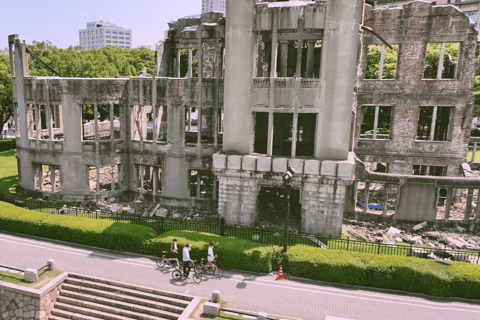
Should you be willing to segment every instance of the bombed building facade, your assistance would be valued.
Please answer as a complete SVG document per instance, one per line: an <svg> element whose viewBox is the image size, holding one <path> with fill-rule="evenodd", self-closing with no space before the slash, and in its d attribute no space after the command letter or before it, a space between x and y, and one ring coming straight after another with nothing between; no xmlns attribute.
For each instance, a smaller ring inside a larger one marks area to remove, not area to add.
<svg viewBox="0 0 480 320"><path fill-rule="evenodd" d="M17 130L17 153L20 187L31 194L64 201L97 200L132 192L136 197L169 205L216 207L228 224L252 225L256 223L259 198L283 189L282 174L290 167L294 168L292 199L301 207L301 229L309 233L335 237L340 236L344 212L368 211L367 206L358 209L358 193L364 192L368 204L370 184L382 183L385 199L389 190L399 195L384 206L383 215L403 217L401 212L410 212L404 218L418 220L409 203L402 193L409 193L415 203L417 184L435 184L426 197L437 203L440 176L460 177L466 161L474 99L472 91L478 62L477 32L466 16L454 7L438 7L426 2L414 2L395 9L373 9L362 0L284 1L227 0L227 13L207 12L196 18L183 18L169 24L168 38L158 53L159 61L155 76L124 79L88 79L29 76L26 43L15 35L9 37ZM440 46L439 62L426 64L426 53L429 45ZM371 65L368 58L371 53L378 55L378 63ZM457 56L449 53L457 47ZM480 186L470 181L471 188ZM448 192L451 202L454 192Z"/></svg>

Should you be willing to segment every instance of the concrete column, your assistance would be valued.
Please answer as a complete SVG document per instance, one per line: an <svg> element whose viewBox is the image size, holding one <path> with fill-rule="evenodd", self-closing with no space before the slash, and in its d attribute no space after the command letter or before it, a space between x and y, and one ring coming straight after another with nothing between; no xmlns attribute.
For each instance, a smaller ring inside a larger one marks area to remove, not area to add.
<svg viewBox="0 0 480 320"><path fill-rule="evenodd" d="M56 171L55 166L50 165L49 167L51 180L52 190L53 193L57 192L56 191L56 186L55 181Z"/></svg>
<svg viewBox="0 0 480 320"><path fill-rule="evenodd" d="M52 107L50 103L50 98L49 81L47 80L45 85L46 89L46 104L45 108L46 126L48 131L49 137L49 142L53 141L53 133L52 112ZM49 148L53 148L51 144L49 144Z"/></svg>
<svg viewBox="0 0 480 320"><path fill-rule="evenodd" d="M201 36L202 32L198 31L198 76L197 99L197 147L196 149L197 153L197 157L201 159L202 153L202 120L203 114L202 110L203 98L203 53L202 37Z"/></svg>
<svg viewBox="0 0 480 320"><path fill-rule="evenodd" d="M303 47L303 43L304 43L302 39L299 39L298 42L297 56L296 69L296 76L297 78L301 78L302 76L302 61Z"/></svg>
<svg viewBox="0 0 480 320"><path fill-rule="evenodd" d="M153 171L152 186L153 195L156 195L157 193L157 187L158 171L158 167L153 167Z"/></svg>
<svg viewBox="0 0 480 320"><path fill-rule="evenodd" d="M193 49L189 48L191 49L188 49L188 77L191 78L193 77Z"/></svg>
<svg viewBox="0 0 480 320"><path fill-rule="evenodd" d="M280 41L280 46L281 56L280 65L279 76L282 77L286 77L287 75L287 68L288 48L288 41Z"/></svg>
<svg viewBox="0 0 480 320"><path fill-rule="evenodd" d="M351 131L352 107L358 56L360 20L363 8L363 0L336 0L327 2L325 35L322 43L321 78L324 82L322 88L321 99L323 99L324 110L318 115L315 148L315 157L320 159L341 160L347 160L348 156Z"/></svg>
<svg viewBox="0 0 480 320"><path fill-rule="evenodd" d="M307 41L308 50L307 53L307 61L306 74L306 78L313 78L314 70L314 57L315 47L316 41Z"/></svg>
<svg viewBox="0 0 480 320"><path fill-rule="evenodd" d="M277 31L278 11L273 9L272 35L271 54L271 61L270 84L269 107L268 127L267 132L268 136L267 139L267 156L271 157L273 153L273 144L274 122L274 117L273 112L275 104L275 80L277 71L277 67L278 35Z"/></svg>
<svg viewBox="0 0 480 320"><path fill-rule="evenodd" d="M256 40L253 26L255 22L255 0L227 0L227 7L226 14L229 18L226 21L225 33L226 35L226 63L224 95L224 123L223 152L243 154L250 154L253 150L253 131L252 116L250 108L251 81L253 76L254 56L254 51ZM241 52L246 54L237 54Z"/></svg>
<svg viewBox="0 0 480 320"><path fill-rule="evenodd" d="M181 62L180 64L181 50L179 49L177 49L177 64L176 77L180 78L181 74L180 75L181 69Z"/></svg>

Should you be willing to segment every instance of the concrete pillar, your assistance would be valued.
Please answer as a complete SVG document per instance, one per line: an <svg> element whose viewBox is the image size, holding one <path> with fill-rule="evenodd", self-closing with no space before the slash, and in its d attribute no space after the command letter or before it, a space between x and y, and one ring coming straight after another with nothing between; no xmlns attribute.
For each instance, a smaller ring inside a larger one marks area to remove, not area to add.
<svg viewBox="0 0 480 320"><path fill-rule="evenodd" d="M253 26L255 22L254 18L255 10L255 0L246 0L242 1L234 0L227 0L227 6L226 15L229 17L226 22L225 35L226 33L226 61L228 61L225 68L224 107L225 105L224 124L223 151L231 153L250 154L253 150L253 133L252 116L250 106L250 99L251 89L250 84L253 76L254 56L253 52L255 47L256 39ZM247 54L238 54L242 52Z"/></svg>
<svg viewBox="0 0 480 320"><path fill-rule="evenodd" d="M297 78L301 78L302 76L302 61L303 47L303 43L304 43L302 39L299 39L298 42L297 56L296 69L296 76Z"/></svg>
<svg viewBox="0 0 480 320"><path fill-rule="evenodd" d="M202 113L203 87L203 48L202 33L199 29L198 36L198 76L197 99L197 147L196 149L198 158L201 158L202 154L202 131L203 127L202 122L203 111Z"/></svg>
<svg viewBox="0 0 480 320"><path fill-rule="evenodd" d="M313 78L314 66L314 57L315 47L316 41L307 41L308 50L307 51L307 59L306 74L306 78Z"/></svg>
<svg viewBox="0 0 480 320"><path fill-rule="evenodd" d="M282 77L286 77L287 75L287 68L288 48L288 41L280 41L280 50L281 54L280 65L279 76Z"/></svg>
<svg viewBox="0 0 480 320"><path fill-rule="evenodd" d="M191 78L193 77L193 49L189 48L191 49L188 49L188 77Z"/></svg>
<svg viewBox="0 0 480 320"><path fill-rule="evenodd" d="M181 62L180 64L181 50L179 49L177 49L177 58L176 60L177 64L176 77L180 78L181 74L180 75L181 69Z"/></svg>
<svg viewBox="0 0 480 320"><path fill-rule="evenodd" d="M322 45L321 78L324 82L324 89L321 94L324 104L324 111L319 114L317 121L317 130L315 150L315 158L338 160L344 160L348 159L351 126L352 108L359 43L359 25L363 8L363 0L336 0L327 2L326 23Z"/></svg>

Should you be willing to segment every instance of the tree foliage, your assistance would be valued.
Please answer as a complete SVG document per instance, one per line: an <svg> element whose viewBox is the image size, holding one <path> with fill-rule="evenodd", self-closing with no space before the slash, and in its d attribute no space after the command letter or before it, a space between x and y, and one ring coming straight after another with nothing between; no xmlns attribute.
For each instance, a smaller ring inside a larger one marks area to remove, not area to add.
<svg viewBox="0 0 480 320"><path fill-rule="evenodd" d="M375 45L368 46L367 61L366 79L378 79L379 75L380 66L381 50L381 46ZM393 45L393 50L385 46L384 55L384 62L383 66L382 79L396 79L396 72L398 52L398 45Z"/></svg>
<svg viewBox="0 0 480 320"><path fill-rule="evenodd" d="M10 67L8 51L6 50L4 51L0 50L0 131L2 130L4 125L10 118L13 114L12 101L12 97L11 78Z"/></svg>
<svg viewBox="0 0 480 320"><path fill-rule="evenodd" d="M86 50L80 46L71 46L65 49L58 48L49 41L44 41L40 42L35 41L28 46L30 50L44 61L50 65L64 77L81 78L108 78L131 77L139 76L143 68L147 67L147 76L153 76L155 69L155 52L146 48L134 49L124 49L117 47L110 46L99 49ZM12 100L11 77L8 50L0 51L0 131L3 126L13 115ZM54 76L54 73L36 60L29 56L29 73L33 76Z"/></svg>

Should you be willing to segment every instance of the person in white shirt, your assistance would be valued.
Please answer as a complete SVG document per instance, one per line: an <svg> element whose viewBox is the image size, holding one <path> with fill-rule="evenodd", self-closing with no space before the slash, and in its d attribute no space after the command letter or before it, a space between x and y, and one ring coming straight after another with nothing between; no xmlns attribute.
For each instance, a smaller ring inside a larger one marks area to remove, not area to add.
<svg viewBox="0 0 480 320"><path fill-rule="evenodd" d="M210 241L210 246L208 248L208 253L207 260L209 264L211 264L213 263L215 259L215 255L214 254L213 249L215 245L215 243L213 240L211 243Z"/></svg>
<svg viewBox="0 0 480 320"><path fill-rule="evenodd" d="M188 262L193 262L190 258L189 251L190 253L191 247L190 243L186 243L185 247L183 249L183 271L186 278L188 278L190 270L190 263Z"/></svg>

